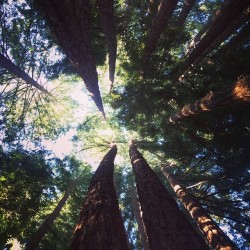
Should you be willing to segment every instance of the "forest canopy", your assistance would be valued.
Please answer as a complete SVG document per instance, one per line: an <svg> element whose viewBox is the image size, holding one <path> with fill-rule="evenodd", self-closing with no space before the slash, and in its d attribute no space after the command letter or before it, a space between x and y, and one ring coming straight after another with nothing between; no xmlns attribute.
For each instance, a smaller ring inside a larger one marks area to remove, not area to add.
<svg viewBox="0 0 250 250"><path fill-rule="evenodd" d="M250 5L248 0L144 0L140 1L128 0L73 0L0 0L0 11L0 238L0 246L4 249L30 249L34 239L40 239L35 249L76 249L71 241L83 202L91 198L90 194L102 165L106 167L105 158L112 166L115 158L114 175L111 169L105 171L113 176L116 194L112 198L114 204L117 195L122 219L126 234L120 234L128 249L157 249L153 244L153 230L148 230L147 219L139 214L148 214L143 201L139 178L146 180L147 176L140 175L133 160L134 154L146 167L156 183L160 182L158 190L167 190L166 200L171 199L176 201L179 209L195 231L211 249L219 249L203 233L199 220L189 210L187 200L199 208L222 233L233 247L228 249L249 249L250 245L250 181ZM59 155L52 151L47 145L58 142L67 154ZM184 198L174 189L178 185L185 194ZM84 202L83 210L91 210ZM150 190L146 194L150 197Z"/></svg>

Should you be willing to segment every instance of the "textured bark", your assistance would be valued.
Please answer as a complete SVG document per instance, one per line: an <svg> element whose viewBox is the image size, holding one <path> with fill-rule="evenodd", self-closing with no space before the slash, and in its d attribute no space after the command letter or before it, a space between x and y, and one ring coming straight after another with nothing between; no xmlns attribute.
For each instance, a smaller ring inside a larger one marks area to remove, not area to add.
<svg viewBox="0 0 250 250"><path fill-rule="evenodd" d="M70 1L66 0L36 0L36 2L44 13L47 20L63 50L85 83L86 87L99 110L104 114L103 106L98 84L98 79L95 62L91 46L90 25L90 11L89 0L74 0Z"/></svg>
<svg viewBox="0 0 250 250"><path fill-rule="evenodd" d="M101 23L102 27L105 37L108 48L109 58L109 79L111 82L111 86L113 86L115 70L116 58L117 52L117 48L116 31L114 17L114 0L97 0L96 2L97 4L101 19Z"/></svg>
<svg viewBox="0 0 250 250"><path fill-rule="evenodd" d="M173 250L198 249L208 249L208 247L188 221L184 214L180 211L176 202L170 195L164 186L139 152L134 144L132 142L130 145L129 151L135 177L138 194L143 214L143 218L148 236L149 246L151 250L155 250L164 249Z"/></svg>
<svg viewBox="0 0 250 250"><path fill-rule="evenodd" d="M135 216L138 225L138 229L140 236L143 249L144 250L150 250L148 242L148 237L146 231L145 225L143 221L141 207L139 203L138 197L137 196L136 191L133 187L132 194L132 203Z"/></svg>
<svg viewBox="0 0 250 250"><path fill-rule="evenodd" d="M152 25L152 27L146 40L142 58L142 68L143 74L145 73L146 69L147 66L152 54L156 48L158 40L159 40L161 34L167 25L176 7L178 0L162 0L158 9L158 13Z"/></svg>
<svg viewBox="0 0 250 250"><path fill-rule="evenodd" d="M114 144L109 151L104 157L92 178L83 206L80 213L80 218L74 232L70 249L75 250L108 250L112 249L117 250L128 250L127 242L117 200L113 181L114 161L117 152L117 148Z"/></svg>
<svg viewBox="0 0 250 250"><path fill-rule="evenodd" d="M215 110L221 108L232 106L239 103L244 102L250 102L250 76L248 76L243 79L238 80L234 85L226 88L220 91L214 92L209 93L204 97L198 100L193 104L189 104L185 106L179 111L175 114L169 118L169 123L174 123L179 120L183 118L193 116L202 113Z"/></svg>
<svg viewBox="0 0 250 250"><path fill-rule="evenodd" d="M230 0L225 2L225 4L217 14L215 19L212 21L210 26L208 30L204 36L187 57L186 62L187 65L191 65L202 52L226 29L231 22L235 18L239 15L241 15L245 9L249 6L249 1L245 0L241 1L234 0Z"/></svg>
<svg viewBox="0 0 250 250"><path fill-rule="evenodd" d="M240 15L232 21L226 29L200 54L193 63L193 66L195 66L199 64L202 60L206 58L206 56L210 53L215 49L219 49L218 48L221 44L223 42L227 39L235 32L241 27L249 20L250 14L249 12L248 14L242 13L244 14Z"/></svg>
<svg viewBox="0 0 250 250"><path fill-rule="evenodd" d="M30 239L27 244L25 249L28 250L33 250L37 249L40 243L43 238L49 231L52 225L56 219L59 215L62 209L70 195L70 194L73 189L75 185L75 182L72 182L69 186L64 195L57 205L53 211L46 219L34 234Z"/></svg>
<svg viewBox="0 0 250 250"><path fill-rule="evenodd" d="M161 169L177 196L180 200L190 215L196 222L201 231L212 249L219 250L234 250L239 249L235 245L229 238L212 219L210 216L198 201L190 194L183 188L181 187L174 177L166 167L162 167Z"/></svg>
<svg viewBox="0 0 250 250"><path fill-rule="evenodd" d="M15 75L23 80L28 84L29 84L34 87L47 94L49 94L49 92L42 86L38 83L26 73L24 71L14 64L7 58L2 54L0 52L0 66L4 68L10 72L11 73Z"/></svg>

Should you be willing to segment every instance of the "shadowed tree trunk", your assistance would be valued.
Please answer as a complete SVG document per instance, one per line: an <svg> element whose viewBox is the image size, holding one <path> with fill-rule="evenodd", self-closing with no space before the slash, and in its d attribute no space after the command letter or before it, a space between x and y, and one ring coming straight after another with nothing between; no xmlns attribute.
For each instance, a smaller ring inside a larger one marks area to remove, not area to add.
<svg viewBox="0 0 250 250"><path fill-rule="evenodd" d="M167 249L170 250L182 250L189 249L195 250L208 249L208 247L188 221L184 215L180 210L176 202L170 195L164 186L139 152L133 142L130 143L129 151L135 177L138 194L142 210L142 214L148 236L149 246L151 250Z"/></svg>
<svg viewBox="0 0 250 250"><path fill-rule="evenodd" d="M116 61L117 49L116 31L114 17L114 0L97 0L96 2L98 7L101 19L101 23L102 27L105 37L108 48L109 58L109 79L111 83L111 87L110 89L112 90L114 80L115 68Z"/></svg>
<svg viewBox="0 0 250 250"><path fill-rule="evenodd" d="M224 31L198 56L194 61L192 65L194 67L198 65L201 61L206 58L207 55L216 49L218 49L222 42L223 42L227 39L234 33L244 25L249 19L249 13L248 15L244 13L241 15L240 15L232 21Z"/></svg>
<svg viewBox="0 0 250 250"><path fill-rule="evenodd" d="M220 91L214 92L209 93L204 97L198 100L193 104L189 104L185 106L179 111L177 113L170 117L168 123L174 123L179 120L185 117L188 117L196 115L200 113L211 111L221 108L232 106L239 103L244 102L250 102L250 76L248 76L243 79L238 80L235 85L226 88Z"/></svg>
<svg viewBox="0 0 250 250"><path fill-rule="evenodd" d="M70 249L75 250L85 249L98 250L127 250L128 248L127 241L117 199L113 181L114 161L117 151L116 145L113 145L109 151L104 157L92 178L89 188L80 213L80 218L74 232Z"/></svg>
<svg viewBox="0 0 250 250"><path fill-rule="evenodd" d="M179 199L187 210L190 215L196 222L201 231L212 249L219 250L234 250L239 249L235 245L229 238L212 219L206 211L198 201L190 194L183 188L181 187L174 177L167 168L162 166L161 169Z"/></svg>
<svg viewBox="0 0 250 250"><path fill-rule="evenodd" d="M49 93L45 88L32 78L26 73L24 71L14 64L7 58L2 54L0 52L0 66L4 68L19 78L20 78L26 82L28 84L34 87L47 94L49 94Z"/></svg>
<svg viewBox="0 0 250 250"><path fill-rule="evenodd" d="M231 22L235 18L239 15L241 15L245 9L249 6L249 1L243 1L231 0L226 2L222 9L218 13L216 17L212 22L211 26L204 36L187 57L186 62L187 65L191 65L202 52L226 29Z"/></svg>
<svg viewBox="0 0 250 250"><path fill-rule="evenodd" d="M75 180L74 182L73 180L69 185L68 189L66 190L64 195L57 205L53 211L42 224L29 240L25 249L28 250L33 250L37 249L41 241L46 234L47 234L51 227L54 222L59 215L62 209L70 195L71 191L72 191L76 184Z"/></svg>
<svg viewBox="0 0 250 250"><path fill-rule="evenodd" d="M150 250L148 242L148 237L147 235L145 226L143 221L141 207L139 203L139 202L135 188L133 186L132 193L132 203L135 216L138 225L138 229L140 236L143 249L144 250Z"/></svg>
<svg viewBox="0 0 250 250"><path fill-rule="evenodd" d="M176 7L178 0L162 0L158 9L158 12L156 17L153 23L150 31L146 40L142 58L142 73L144 74L147 68L148 63L150 60L152 54L156 48L158 40L159 39L161 34L167 25Z"/></svg>
<svg viewBox="0 0 250 250"><path fill-rule="evenodd" d="M184 0L184 5L181 11L177 21L177 27L179 27L183 26L188 16L188 15L193 7L196 1L197 0L186 0L185 2Z"/></svg>
<svg viewBox="0 0 250 250"><path fill-rule="evenodd" d="M44 13L46 18L56 37L59 43L62 47L65 53L83 80L92 98L100 111L104 114L103 106L98 84L98 79L95 62L91 46L90 27L90 7L89 0L76 0L72 1L64 0L37 0L36 2Z"/></svg>

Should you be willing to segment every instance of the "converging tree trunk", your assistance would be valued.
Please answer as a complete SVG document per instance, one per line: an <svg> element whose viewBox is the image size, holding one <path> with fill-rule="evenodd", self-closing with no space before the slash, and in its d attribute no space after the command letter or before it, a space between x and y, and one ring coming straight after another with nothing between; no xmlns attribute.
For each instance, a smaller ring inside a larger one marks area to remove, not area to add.
<svg viewBox="0 0 250 250"><path fill-rule="evenodd" d="M156 18L153 23L150 31L146 40L142 58L142 73L144 74L147 66L152 54L156 48L157 43L161 34L167 25L176 7L178 0L162 0L158 9L158 12Z"/></svg>
<svg viewBox="0 0 250 250"><path fill-rule="evenodd" d="M98 79L95 62L91 46L90 23L90 7L89 0L77 0L73 1L63 0L38 0L36 1L45 14L45 16L59 43L62 47L65 53L84 81L87 89L99 110L104 114L103 106L98 84Z"/></svg>
<svg viewBox="0 0 250 250"><path fill-rule="evenodd" d="M146 231L145 225L143 221L141 208L137 194L135 188L133 188L132 191L132 204L136 220L138 225L138 229L140 236L143 249L144 250L150 250L148 242L148 237Z"/></svg>
<svg viewBox="0 0 250 250"><path fill-rule="evenodd" d="M139 199L141 205L143 218L148 236L149 246L151 250L167 249L170 250L177 250L194 249L192 250L209 249L199 234L198 234L178 207L177 203L175 201L150 167L146 161L137 149L133 141L130 144L129 151L132 165L135 176L136 183Z"/></svg>
<svg viewBox="0 0 250 250"><path fill-rule="evenodd" d="M245 1L229 0L231 1L226 1L223 7L216 17L212 22L211 26L204 36L189 54L186 60L186 65L191 65L202 52L221 34L228 26L231 22L235 18L239 15L241 15L245 9L249 6L249 1Z"/></svg>
<svg viewBox="0 0 250 250"><path fill-rule="evenodd" d="M45 88L32 78L26 73L21 69L13 63L7 58L2 54L0 52L0 66L4 68L19 78L20 78L26 82L28 84L34 87L47 94L49 94L49 93Z"/></svg>
<svg viewBox="0 0 250 250"><path fill-rule="evenodd" d="M105 37L108 48L109 58L109 79L111 83L111 88L110 88L112 91L112 88L114 80L115 68L117 51L117 47L116 32L114 16L114 0L96 0L101 19L101 23L102 27Z"/></svg>
<svg viewBox="0 0 250 250"><path fill-rule="evenodd" d="M177 27L179 27L183 26L188 16L188 15L195 4L195 2L198 0L187 0L185 1L184 1L182 10L181 11L177 20Z"/></svg>
<svg viewBox="0 0 250 250"><path fill-rule="evenodd" d="M174 177L167 168L162 166L161 169L177 196L180 200L190 215L196 222L201 231L212 249L217 250L234 250L239 249L235 245L229 238L212 219L206 211L198 201L190 194L183 188L181 187Z"/></svg>
<svg viewBox="0 0 250 250"><path fill-rule="evenodd" d="M211 111L221 108L232 106L238 103L245 102L250 102L250 76L248 76L239 80L232 86L226 88L220 91L214 92L209 93L204 97L198 100L193 104L189 104L185 106L179 111L175 114L169 118L169 123L174 123L182 118L196 115L200 113Z"/></svg>
<svg viewBox="0 0 250 250"><path fill-rule="evenodd" d="M68 189L66 190L64 195L57 205L53 211L46 219L38 229L33 235L28 242L26 246L26 250L33 250L37 249L40 243L43 238L49 231L52 225L56 219L59 215L62 209L69 197L71 192L75 186L76 184L76 182L72 181L69 185Z"/></svg>
<svg viewBox="0 0 250 250"><path fill-rule="evenodd" d="M116 145L113 145L109 151L104 157L92 178L87 194L80 213L80 218L74 232L70 249L75 250L89 249L94 250L127 250L128 248L127 241L117 199L113 181L114 161L117 151Z"/></svg>

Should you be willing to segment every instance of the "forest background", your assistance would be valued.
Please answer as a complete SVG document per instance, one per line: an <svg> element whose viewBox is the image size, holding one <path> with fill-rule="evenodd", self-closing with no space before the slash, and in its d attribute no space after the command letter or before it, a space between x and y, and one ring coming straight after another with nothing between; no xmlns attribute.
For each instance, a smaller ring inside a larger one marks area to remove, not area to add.
<svg viewBox="0 0 250 250"><path fill-rule="evenodd" d="M72 181L77 183L57 218L40 244L40 249L67 249L93 172L107 151L112 140L116 141L118 149L114 179L123 219L131 249L143 249L142 241L138 228L133 195L135 185L128 150L128 141L133 138L141 152L172 195L176 197L160 168L161 164L169 166L176 179L197 199L220 227L227 233L240 249L249 249L250 211L249 172L250 155L249 122L250 118L249 105L250 44L249 1L215 0L164 1L156 0L135 1L131 0L101 1L85 1L84 16L73 8L67 8L67 1L60 1L61 13L56 15L49 2L57 5L59 1L2 0L0 7L0 54L0 247L18 243L23 246L57 205ZM54 154L46 145L71 136L72 150L62 157ZM50 18L57 15L57 21ZM185 214L182 204L178 204ZM85 45L80 47L82 39Z"/></svg>

